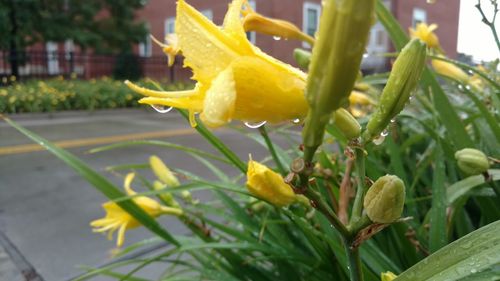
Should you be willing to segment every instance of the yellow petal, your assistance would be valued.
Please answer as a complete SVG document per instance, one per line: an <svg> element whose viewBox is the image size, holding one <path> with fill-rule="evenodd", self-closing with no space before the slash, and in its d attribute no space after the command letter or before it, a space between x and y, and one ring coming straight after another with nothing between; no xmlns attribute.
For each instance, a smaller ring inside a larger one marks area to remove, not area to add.
<svg viewBox="0 0 500 281"><path fill-rule="evenodd" d="M200 116L202 121L208 126L213 127L221 126L231 121L233 115L236 98L236 92L235 83L231 67L228 67L227 69L221 72L213 82L209 90L207 91L204 102L203 111Z"/></svg>
<svg viewBox="0 0 500 281"><path fill-rule="evenodd" d="M267 121L271 123L277 123L285 121L304 118L307 113L308 106L304 96L305 81L305 77L294 72L294 69L290 69L258 57L241 57L232 63L232 69L236 87L237 97L235 105L234 118L240 120L251 122L256 122Z"/></svg>
<svg viewBox="0 0 500 281"><path fill-rule="evenodd" d="M199 98L180 98L176 99L166 98L168 99L163 98L159 98L147 97L148 98L143 98L138 101L140 104L159 105L184 109L195 110L193 111L200 112L203 107L203 100Z"/></svg>
<svg viewBox="0 0 500 281"><path fill-rule="evenodd" d="M125 237L125 232L127 228L127 224L123 224L119 229L117 239L117 247L119 247L119 248L123 245Z"/></svg>
<svg viewBox="0 0 500 281"><path fill-rule="evenodd" d="M177 6L176 31L179 41L179 46L185 58L185 66L192 68L194 75L194 79L210 85L210 81L221 71L227 68L233 59L241 55L249 54L250 50L241 47L243 43L224 32L218 27L199 12L183 0L179 0Z"/></svg>
<svg viewBox="0 0 500 281"><path fill-rule="evenodd" d="M233 43L238 44L238 48L244 49L246 53L251 53L252 51L251 43L247 39L247 37L243 25L241 17L241 11L245 0L234 0L230 5L229 3L229 8L226 14L223 25L223 31L229 36L236 39Z"/></svg>
<svg viewBox="0 0 500 281"><path fill-rule="evenodd" d="M124 188L127 194L127 195L132 196L136 194L136 192L132 190L131 185L132 182L135 176L135 173L130 173L126 176L124 184Z"/></svg>
<svg viewBox="0 0 500 281"><path fill-rule="evenodd" d="M190 97L195 95L199 92L196 89L183 91L158 91L145 88L139 86L133 83L128 80L127 79L124 83L132 90L142 95L150 97L163 98L179 98Z"/></svg>

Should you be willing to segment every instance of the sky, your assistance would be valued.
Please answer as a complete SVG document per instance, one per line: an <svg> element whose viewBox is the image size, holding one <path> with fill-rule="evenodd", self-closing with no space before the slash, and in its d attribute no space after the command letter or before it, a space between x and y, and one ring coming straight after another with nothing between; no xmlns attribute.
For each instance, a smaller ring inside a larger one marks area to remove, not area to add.
<svg viewBox="0 0 500 281"><path fill-rule="evenodd" d="M457 51L463 53L472 55L474 61L481 61L483 60L490 61L500 57L500 52L497 47L489 27L481 21L482 18L479 12L475 7L477 0L461 0L460 11L459 29ZM493 6L491 5L489 0L482 0L481 3L486 16L491 20L493 13ZM500 32L500 12L497 16L496 24L497 32ZM445 2L449 0L441 0Z"/></svg>

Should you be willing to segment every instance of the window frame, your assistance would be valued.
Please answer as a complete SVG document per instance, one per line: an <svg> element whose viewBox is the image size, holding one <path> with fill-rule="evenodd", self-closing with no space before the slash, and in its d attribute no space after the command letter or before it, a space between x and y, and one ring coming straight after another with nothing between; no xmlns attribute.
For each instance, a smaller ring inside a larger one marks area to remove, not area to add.
<svg viewBox="0 0 500 281"><path fill-rule="evenodd" d="M416 8L413 9L412 14L412 27L416 28L417 21L420 23L427 23L427 12L425 9L416 7Z"/></svg>
<svg viewBox="0 0 500 281"><path fill-rule="evenodd" d="M319 23L321 14L321 5L317 3L311 2L304 2L303 7L303 23L302 30L304 33L310 35L307 33L308 29L308 25L309 21L308 12L310 10L314 10L317 12L317 16L316 31L316 33L319 27ZM302 45L305 48L311 48L310 44L306 43L308 42L303 42Z"/></svg>

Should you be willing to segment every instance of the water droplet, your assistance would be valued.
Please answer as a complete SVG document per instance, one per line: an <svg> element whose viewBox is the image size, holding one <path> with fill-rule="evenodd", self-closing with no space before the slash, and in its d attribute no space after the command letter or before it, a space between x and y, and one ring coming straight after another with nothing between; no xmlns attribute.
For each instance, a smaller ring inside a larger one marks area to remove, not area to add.
<svg viewBox="0 0 500 281"><path fill-rule="evenodd" d="M471 90L471 88L468 84L466 87L465 85L465 89L470 90Z"/></svg>
<svg viewBox="0 0 500 281"><path fill-rule="evenodd" d="M159 113L167 113L171 111L172 109L172 107L168 107L161 105L151 105L152 108Z"/></svg>
<svg viewBox="0 0 500 281"><path fill-rule="evenodd" d="M464 88L462 84L458 84L457 88L461 91L463 91Z"/></svg>
<svg viewBox="0 0 500 281"><path fill-rule="evenodd" d="M381 135L373 139L373 143L376 145L380 145L384 142L385 138L385 136Z"/></svg>
<svg viewBox="0 0 500 281"><path fill-rule="evenodd" d="M436 2L436 0L427 0L425 1L429 4L435 4Z"/></svg>
<svg viewBox="0 0 500 281"><path fill-rule="evenodd" d="M277 36L273 36L273 39L276 41L280 41L281 39L281 37Z"/></svg>
<svg viewBox="0 0 500 281"><path fill-rule="evenodd" d="M477 273L477 269L472 269L469 271L473 274Z"/></svg>
<svg viewBox="0 0 500 281"><path fill-rule="evenodd" d="M395 119L391 119L390 122L391 123L395 123L397 121Z"/></svg>
<svg viewBox="0 0 500 281"><path fill-rule="evenodd" d="M301 123L301 120L299 118L292 120L293 125L294 124L298 124Z"/></svg>
<svg viewBox="0 0 500 281"><path fill-rule="evenodd" d="M389 134L388 130L384 130L381 134L382 137L385 137L389 135Z"/></svg>
<svg viewBox="0 0 500 281"><path fill-rule="evenodd" d="M475 73L471 70L468 70L468 73L472 75L473 74Z"/></svg>
<svg viewBox="0 0 500 281"><path fill-rule="evenodd" d="M253 123L246 122L244 123L248 128L255 129L256 129L266 124L268 122L266 121L261 121L263 122Z"/></svg>
<svg viewBox="0 0 500 281"><path fill-rule="evenodd" d="M368 53L364 53L363 56L363 58L365 58L369 57L369 54Z"/></svg>

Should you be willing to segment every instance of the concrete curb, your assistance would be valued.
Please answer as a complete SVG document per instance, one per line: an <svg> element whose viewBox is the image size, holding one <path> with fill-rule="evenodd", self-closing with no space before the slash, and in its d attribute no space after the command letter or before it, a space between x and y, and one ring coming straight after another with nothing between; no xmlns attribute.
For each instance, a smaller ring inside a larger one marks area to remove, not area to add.
<svg viewBox="0 0 500 281"><path fill-rule="evenodd" d="M24 257L12 243L4 233L0 229L0 280L19 281L43 281L43 278L38 274L34 268Z"/></svg>

